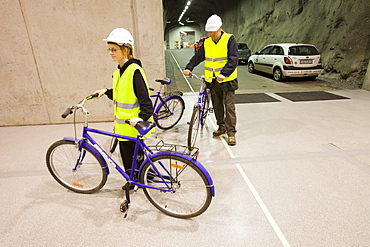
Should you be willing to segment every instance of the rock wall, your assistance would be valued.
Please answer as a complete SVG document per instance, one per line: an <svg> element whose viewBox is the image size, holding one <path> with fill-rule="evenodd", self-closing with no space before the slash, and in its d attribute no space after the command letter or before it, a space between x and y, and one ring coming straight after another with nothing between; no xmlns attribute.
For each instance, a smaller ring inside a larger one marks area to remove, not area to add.
<svg viewBox="0 0 370 247"><path fill-rule="evenodd" d="M223 18L223 29L235 35L238 41L247 43L254 52L271 43L297 42L314 44L321 53L324 67L322 77L331 78L349 87L361 88L363 84L370 57L370 2L366 0L355 0L351 1L341 0L254 0L220 0L215 5L213 0L206 0L201 3L207 11L200 11L197 20L201 23L205 23L208 14L217 13Z"/></svg>

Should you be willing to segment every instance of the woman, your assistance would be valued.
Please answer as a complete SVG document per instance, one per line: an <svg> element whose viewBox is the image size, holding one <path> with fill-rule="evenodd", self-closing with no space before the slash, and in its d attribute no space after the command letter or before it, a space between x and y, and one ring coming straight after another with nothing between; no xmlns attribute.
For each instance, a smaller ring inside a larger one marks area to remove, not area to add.
<svg viewBox="0 0 370 247"><path fill-rule="evenodd" d="M149 93L149 88L146 80L146 76L141 66L141 62L133 57L133 38L129 31L123 28L115 28L104 41L107 41L108 51L113 61L118 62L118 68L113 74L113 84L112 89L102 89L95 92L99 94L99 98L105 94L109 98L114 101L114 115L115 113L114 127L115 133L127 136L137 137L138 131L134 127L139 121L154 121L151 117L153 105ZM132 164L132 160L135 146L135 142L119 138L119 144L121 156L127 174L129 174ZM130 125L125 122L130 119Z"/></svg>

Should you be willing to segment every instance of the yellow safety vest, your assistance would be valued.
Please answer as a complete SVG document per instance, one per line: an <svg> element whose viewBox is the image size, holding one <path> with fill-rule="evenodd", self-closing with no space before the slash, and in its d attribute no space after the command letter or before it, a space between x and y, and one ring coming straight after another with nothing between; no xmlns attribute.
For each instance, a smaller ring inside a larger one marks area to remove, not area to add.
<svg viewBox="0 0 370 247"><path fill-rule="evenodd" d="M213 77L215 74L216 78L220 73L223 68L228 62L228 41L233 34L223 33L220 39L216 44L211 38L207 38L204 43L205 55L204 74L205 78ZM224 81L219 81L221 83L233 80L237 78L237 69L236 67L232 74L226 77ZM213 80L208 78L207 82L211 82Z"/></svg>
<svg viewBox="0 0 370 247"><path fill-rule="evenodd" d="M113 90L114 112L115 117L114 124L114 129L116 134L119 134L132 137L137 137L138 131L124 121L129 120L134 117L138 117L140 110L140 106L137 98L134 92L133 83L133 78L135 70L140 70L146 84L149 93L149 88L147 83L146 76L142 68L138 64L132 63L127 67L121 77L120 74L120 69L117 69L113 74ZM127 139L118 138L122 141L127 141ZM154 121L152 116L149 121ZM150 132L145 136L147 137L150 136Z"/></svg>

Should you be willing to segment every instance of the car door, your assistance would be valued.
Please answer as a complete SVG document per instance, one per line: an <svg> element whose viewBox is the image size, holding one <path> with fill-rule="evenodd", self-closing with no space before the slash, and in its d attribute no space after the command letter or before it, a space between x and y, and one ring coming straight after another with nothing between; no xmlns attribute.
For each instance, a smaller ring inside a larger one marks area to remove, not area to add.
<svg viewBox="0 0 370 247"><path fill-rule="evenodd" d="M268 46L264 48L261 51L256 54L257 56L256 60L255 61L255 69L259 71L265 72L268 71L268 65L266 61L266 58L270 55L268 55L270 51L273 46Z"/></svg>
<svg viewBox="0 0 370 247"><path fill-rule="evenodd" d="M283 48L275 45L270 50L268 54L266 54L265 59L265 70L264 72L271 74L273 73L273 65L279 61L283 59L280 58L283 57Z"/></svg>

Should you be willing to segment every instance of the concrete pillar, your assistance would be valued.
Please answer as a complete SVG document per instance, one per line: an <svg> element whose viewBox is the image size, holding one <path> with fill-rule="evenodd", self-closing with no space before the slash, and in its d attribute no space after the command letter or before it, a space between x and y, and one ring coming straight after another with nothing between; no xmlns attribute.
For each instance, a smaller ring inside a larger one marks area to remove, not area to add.
<svg viewBox="0 0 370 247"><path fill-rule="evenodd" d="M35 1L21 0L17 1L9 0L0 1L0 81L2 89L0 93L0 107L1 111L0 126L63 123L71 122L72 118L62 120L60 116L67 107L74 104L97 89L111 87L111 76L118 64L111 61L104 40L114 28L121 27L128 29L133 35L135 39L135 55L142 60L143 65L150 85L154 87L153 79L165 76L163 40L162 0L145 1L137 0L123 0L119 1L111 0L102 1L98 0L41 0ZM105 121L112 120L112 103L106 98L90 101L87 106L90 111L91 121Z"/></svg>

